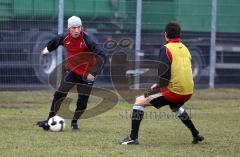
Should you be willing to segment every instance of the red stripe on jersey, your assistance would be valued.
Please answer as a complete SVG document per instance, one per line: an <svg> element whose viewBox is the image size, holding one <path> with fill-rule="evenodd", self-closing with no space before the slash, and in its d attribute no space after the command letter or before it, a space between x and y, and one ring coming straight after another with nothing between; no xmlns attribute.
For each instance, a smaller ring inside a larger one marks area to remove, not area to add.
<svg viewBox="0 0 240 157"><path fill-rule="evenodd" d="M172 55L169 49L167 47L166 50L166 54L170 62L172 63Z"/></svg>

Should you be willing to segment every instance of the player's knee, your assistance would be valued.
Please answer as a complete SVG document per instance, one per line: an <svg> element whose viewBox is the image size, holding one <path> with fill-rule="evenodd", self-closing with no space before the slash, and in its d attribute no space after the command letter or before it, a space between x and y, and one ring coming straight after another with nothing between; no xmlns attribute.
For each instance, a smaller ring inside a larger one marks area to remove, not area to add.
<svg viewBox="0 0 240 157"><path fill-rule="evenodd" d="M171 108L172 112L175 112L175 114L178 110L178 108Z"/></svg>
<svg viewBox="0 0 240 157"><path fill-rule="evenodd" d="M145 104L145 97L144 96L140 96L136 98L135 103L136 104L141 104L141 105Z"/></svg>

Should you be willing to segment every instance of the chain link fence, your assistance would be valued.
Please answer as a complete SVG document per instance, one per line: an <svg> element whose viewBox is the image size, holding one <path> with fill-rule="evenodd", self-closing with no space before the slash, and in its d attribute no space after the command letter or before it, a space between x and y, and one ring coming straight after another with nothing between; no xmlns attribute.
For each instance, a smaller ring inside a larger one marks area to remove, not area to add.
<svg viewBox="0 0 240 157"><path fill-rule="evenodd" d="M0 89L18 89L49 88L48 81L48 76L56 66L56 51L47 56L41 58L40 53L46 45L49 40L57 34L58 30L58 0L0 0ZM200 87L208 86L209 76L210 33L211 23L211 1L207 0L198 1L196 0L142 0L142 19L141 52L138 57L142 60L152 60L157 61L160 47L164 44L163 32L165 24L171 21L178 21L182 27L182 41L189 47L192 54L193 62L193 73L196 85ZM99 76L97 81L103 86L111 86L110 66L112 56L117 52L124 52L127 56L128 60L134 60L135 54L136 8L136 0L65 0L64 5L64 28L66 33L67 18L73 15L81 17L86 31L90 35L98 40L98 44L104 47L109 57L103 71ZM215 80L216 86L235 87L240 83L240 16L239 12L240 2L237 0L228 0L227 4L225 0L218 0L217 12L216 67L216 73ZM157 74L156 69L148 68L145 66L139 70L140 76L140 84L147 86L155 79ZM133 64L127 61L127 66L119 63L121 69L126 69L125 73L131 84L134 69L130 66Z"/></svg>

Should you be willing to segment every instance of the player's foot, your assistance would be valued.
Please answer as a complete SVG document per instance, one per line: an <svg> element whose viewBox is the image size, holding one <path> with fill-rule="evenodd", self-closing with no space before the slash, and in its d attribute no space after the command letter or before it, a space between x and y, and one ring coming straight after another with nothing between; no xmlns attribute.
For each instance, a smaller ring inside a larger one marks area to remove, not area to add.
<svg viewBox="0 0 240 157"><path fill-rule="evenodd" d="M198 136L193 137L193 141L191 142L194 144L198 144L196 143L200 142L204 140L204 136L203 136L200 134L196 135Z"/></svg>
<svg viewBox="0 0 240 157"><path fill-rule="evenodd" d="M75 131L80 131L80 130L77 123L71 123L72 130Z"/></svg>
<svg viewBox="0 0 240 157"><path fill-rule="evenodd" d="M38 121L36 124L44 130L47 131L49 130L48 120L41 120L43 121Z"/></svg>
<svg viewBox="0 0 240 157"><path fill-rule="evenodd" d="M126 138L118 143L121 145L135 145L139 144L138 140L136 139L137 140L133 140L129 137Z"/></svg>

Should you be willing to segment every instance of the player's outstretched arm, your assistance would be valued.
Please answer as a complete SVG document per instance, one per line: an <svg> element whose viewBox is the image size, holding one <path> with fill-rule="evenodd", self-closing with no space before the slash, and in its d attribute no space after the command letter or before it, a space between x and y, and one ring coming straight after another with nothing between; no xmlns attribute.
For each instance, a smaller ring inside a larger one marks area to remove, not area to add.
<svg viewBox="0 0 240 157"><path fill-rule="evenodd" d="M45 55L48 54L58 48L59 45L63 45L63 41L65 37L63 36L65 35L57 35L57 36L48 42L46 47L45 47L41 53L41 55Z"/></svg>

